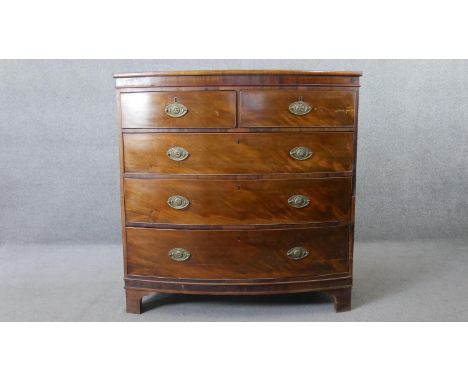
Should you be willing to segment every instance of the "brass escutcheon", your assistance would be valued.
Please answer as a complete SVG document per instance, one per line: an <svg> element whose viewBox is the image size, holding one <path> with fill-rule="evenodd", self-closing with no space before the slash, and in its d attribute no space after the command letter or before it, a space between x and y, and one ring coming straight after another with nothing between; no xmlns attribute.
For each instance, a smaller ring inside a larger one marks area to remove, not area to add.
<svg viewBox="0 0 468 382"><path fill-rule="evenodd" d="M291 248L287 253L287 256L291 259L295 260L299 260L304 258L309 255L309 253L305 248L301 247L293 247L295 248Z"/></svg>
<svg viewBox="0 0 468 382"><path fill-rule="evenodd" d="M178 195L174 195L169 197L167 202L170 207L174 209L183 209L187 207L190 203L188 199L182 196Z"/></svg>
<svg viewBox="0 0 468 382"><path fill-rule="evenodd" d="M183 248L174 248L170 250L168 254L171 258L172 260L177 261L184 261L188 260L191 255L190 252L189 252Z"/></svg>
<svg viewBox="0 0 468 382"><path fill-rule="evenodd" d="M168 116L172 117L177 118L184 116L188 111L188 108L184 105L180 103L177 101L177 97L174 97L174 102L169 104L165 108L165 112Z"/></svg>
<svg viewBox="0 0 468 382"><path fill-rule="evenodd" d="M296 147L292 149L291 149L289 153L291 157L297 160L303 161L309 159L313 154L312 150L306 147Z"/></svg>
<svg viewBox="0 0 468 382"><path fill-rule="evenodd" d="M303 208L309 205L310 201L311 200L307 197L303 195L292 195L288 200L288 204L293 207L296 208Z"/></svg>
<svg viewBox="0 0 468 382"><path fill-rule="evenodd" d="M181 147L172 147L167 151L167 155L171 160L178 161L182 161L186 159L189 155L189 152L183 148Z"/></svg>
<svg viewBox="0 0 468 382"><path fill-rule="evenodd" d="M303 101L303 97L301 96L298 101L291 103L289 107L289 110L292 114L300 116L304 115L310 112L312 109L311 105L306 102Z"/></svg>

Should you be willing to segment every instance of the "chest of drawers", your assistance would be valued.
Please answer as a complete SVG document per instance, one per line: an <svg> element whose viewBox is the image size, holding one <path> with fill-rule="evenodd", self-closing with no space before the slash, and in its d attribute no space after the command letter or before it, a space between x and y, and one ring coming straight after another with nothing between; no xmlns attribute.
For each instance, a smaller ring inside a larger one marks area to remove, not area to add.
<svg viewBox="0 0 468 382"><path fill-rule="evenodd" d="M355 176L359 72L241 71L189 71L115 74L120 133L122 230L124 251L125 283L128 313L141 313L143 297L157 292L197 294L276 294L320 291L328 293L334 298L336 311L350 310L351 304L355 192Z"/></svg>

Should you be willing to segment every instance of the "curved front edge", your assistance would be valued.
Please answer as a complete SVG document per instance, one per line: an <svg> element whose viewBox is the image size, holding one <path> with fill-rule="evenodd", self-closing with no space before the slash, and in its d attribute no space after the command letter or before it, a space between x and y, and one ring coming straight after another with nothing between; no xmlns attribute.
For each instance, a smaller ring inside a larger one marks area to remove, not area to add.
<svg viewBox="0 0 468 382"><path fill-rule="evenodd" d="M345 275L343 277L312 279L290 279L268 280L235 281L224 280L220 281L212 280L177 280L179 281L151 278L153 279L128 276L125 280L126 289L141 289L152 290L156 292L169 293L194 294L227 295L273 294L299 293L313 291L324 291L345 288L350 288L352 285L352 277Z"/></svg>

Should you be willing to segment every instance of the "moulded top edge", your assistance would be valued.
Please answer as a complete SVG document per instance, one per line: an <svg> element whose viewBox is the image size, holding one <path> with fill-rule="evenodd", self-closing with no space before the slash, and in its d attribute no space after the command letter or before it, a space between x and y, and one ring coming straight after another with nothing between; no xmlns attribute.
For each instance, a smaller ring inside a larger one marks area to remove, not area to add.
<svg viewBox="0 0 468 382"><path fill-rule="evenodd" d="M231 76L242 75L270 75L274 76L278 75L317 76L334 76L357 77L362 76L362 72L358 71L309 71L287 70L192 70L188 71L157 71L151 72L129 73L118 73L113 76L115 78L143 77L176 76L226 76L233 75Z"/></svg>

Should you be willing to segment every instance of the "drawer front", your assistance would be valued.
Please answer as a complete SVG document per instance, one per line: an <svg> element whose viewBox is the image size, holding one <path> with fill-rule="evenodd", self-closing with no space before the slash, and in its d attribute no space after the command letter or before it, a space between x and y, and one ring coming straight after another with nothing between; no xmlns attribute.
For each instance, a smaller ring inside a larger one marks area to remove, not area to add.
<svg viewBox="0 0 468 382"><path fill-rule="evenodd" d="M215 134L173 133L134 133L124 134L124 163L126 172L172 174L254 174L283 173L338 172L352 171L353 163L353 133L331 132L333 133L247 133L243 134L219 133Z"/></svg>
<svg viewBox="0 0 468 382"><path fill-rule="evenodd" d="M155 179L139 179L125 178L124 183L125 206L127 222L132 223L190 224L199 225L234 225L257 224L287 224L319 222L349 221L351 205L351 178L333 178L290 180L197 180L193 179L177 180Z"/></svg>
<svg viewBox="0 0 468 382"><path fill-rule="evenodd" d="M232 91L173 91L153 92L121 93L122 128L228 128L236 126L236 93Z"/></svg>
<svg viewBox="0 0 468 382"><path fill-rule="evenodd" d="M156 229L126 228L127 252L127 270L129 275L152 276L176 278L223 279L280 278L345 273L349 272L348 246L349 228L345 226L335 227L303 229L243 231L164 230Z"/></svg>
<svg viewBox="0 0 468 382"><path fill-rule="evenodd" d="M353 127L355 118L355 93L351 91L315 91L285 90L281 91L271 90L247 90L240 93L240 127L301 127L328 126ZM297 104L302 99L303 104Z"/></svg>

